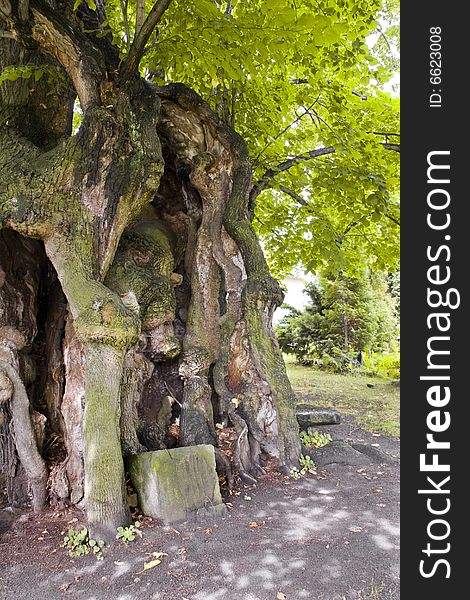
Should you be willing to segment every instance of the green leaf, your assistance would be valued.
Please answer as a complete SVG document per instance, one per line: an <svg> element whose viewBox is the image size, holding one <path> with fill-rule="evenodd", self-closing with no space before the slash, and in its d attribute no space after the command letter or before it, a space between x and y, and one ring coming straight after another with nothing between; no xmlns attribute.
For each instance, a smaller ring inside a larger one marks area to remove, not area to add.
<svg viewBox="0 0 470 600"><path fill-rule="evenodd" d="M73 5L73 9L75 12L82 3L83 2L85 2L90 9L94 11L96 11L96 5L94 1L95 0L75 0L74 7Z"/></svg>

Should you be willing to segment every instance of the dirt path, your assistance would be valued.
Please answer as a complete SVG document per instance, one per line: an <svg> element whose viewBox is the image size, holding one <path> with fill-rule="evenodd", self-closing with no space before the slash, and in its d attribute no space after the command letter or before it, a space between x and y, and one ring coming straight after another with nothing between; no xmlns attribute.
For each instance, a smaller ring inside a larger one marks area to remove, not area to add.
<svg viewBox="0 0 470 600"><path fill-rule="evenodd" d="M127 546L116 544L105 549L105 559L100 562L89 556L73 559L59 547L67 527L78 528L82 515L77 512L50 513L37 518L26 515L16 521L12 529L0 535L0 599L27 600L59 599L110 600L362 600L368 599L398 600L399 593L399 466L372 464L362 467L333 464L313 475L298 480L272 475L260 481L256 487L244 487L239 496L233 496L227 516L210 527L185 524L174 528L164 528L149 520L145 522L143 538ZM381 436L377 437L355 426L351 419L345 419L342 425L326 428L335 438L376 444L390 455L399 455L399 439ZM152 552L164 552L159 565L143 572L143 563L152 559ZM75 517L80 521L67 525Z"/></svg>

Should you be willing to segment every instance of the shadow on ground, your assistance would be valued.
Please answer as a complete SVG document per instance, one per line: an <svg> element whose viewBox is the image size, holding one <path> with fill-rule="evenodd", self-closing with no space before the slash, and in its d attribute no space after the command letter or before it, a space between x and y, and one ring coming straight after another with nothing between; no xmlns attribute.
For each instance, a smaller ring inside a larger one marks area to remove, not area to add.
<svg viewBox="0 0 470 600"><path fill-rule="evenodd" d="M334 464L299 480L270 474L255 487L244 487L239 496L233 496L227 516L213 524L183 524L174 528L163 527L150 520L145 521L143 538L127 546L117 543L105 548L105 559L100 562L89 556L73 559L59 547L67 527L78 528L83 517L78 511L60 511L36 517L27 514L15 519L12 529L0 535L0 599L18 599L157 600L396 600L399 596L399 465L373 463L362 467ZM373 443L393 457L399 455L399 439L369 434L346 419L340 428L333 426L330 430L335 437L353 442ZM163 552L160 565L144 571L144 563L152 560L153 552Z"/></svg>

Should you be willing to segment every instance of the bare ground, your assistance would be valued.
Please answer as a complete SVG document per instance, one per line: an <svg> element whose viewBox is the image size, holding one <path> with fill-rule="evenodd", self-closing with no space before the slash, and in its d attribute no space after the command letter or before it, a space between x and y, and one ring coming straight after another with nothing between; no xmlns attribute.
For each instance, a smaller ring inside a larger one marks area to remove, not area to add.
<svg viewBox="0 0 470 600"><path fill-rule="evenodd" d="M104 561L96 561L91 555L72 559L60 545L67 528L79 529L85 518L79 511L63 510L36 516L26 513L17 513L11 529L0 535L0 599L27 600L60 599L117 600L397 600L399 596L399 466L374 464L363 467L334 464L298 480L270 473L254 487L241 487L239 495L229 496L227 516L215 523L183 524L170 528L144 518L143 537L127 546L118 542L104 548ZM336 439L376 444L390 456L399 456L399 439L370 433L357 426L351 417L345 417L341 425L323 426ZM159 565L144 571L144 563L153 559L152 552L164 552Z"/></svg>

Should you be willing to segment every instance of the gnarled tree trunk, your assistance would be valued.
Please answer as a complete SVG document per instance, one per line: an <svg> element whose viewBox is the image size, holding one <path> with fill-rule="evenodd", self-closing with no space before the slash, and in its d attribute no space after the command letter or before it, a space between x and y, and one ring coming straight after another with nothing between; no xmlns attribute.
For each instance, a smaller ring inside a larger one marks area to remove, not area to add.
<svg viewBox="0 0 470 600"><path fill-rule="evenodd" d="M24 252L8 257L0 238L0 328L26 340L15 348L19 360L0 363L1 409L8 402L18 402L22 416L12 408L7 417L14 420L16 450L32 485L34 507L39 508L45 499L47 474L28 411L38 410L47 417L45 448L54 435L62 451L55 457L47 454L50 495L58 501L84 504L92 531L105 538L114 538L115 528L128 522L123 455L175 443L167 428L179 417L180 445L217 444L215 418L230 422L238 431L234 459L242 478L252 483L262 472L262 454L274 458L282 470L297 464L300 449L293 394L271 325L273 311L282 301L281 289L270 273L250 221L248 205L252 185L249 157L242 139L193 92L180 84L157 89L137 75L125 76L128 62L121 72L117 54L107 39L92 40L79 31L79 15L61 14L34 1L29 16L29 28L19 27L15 15L5 19L18 41L1 39L2 65L31 63L60 66L71 90L65 97L62 89L51 95L47 84L21 80L0 85L1 152L0 222L12 244L35 243L41 249L33 269ZM71 136L71 111L74 92L79 96L84 114L80 131ZM13 278L14 270L35 271L35 286ZM36 373L28 385L20 357L27 356ZM22 440L28 440L33 453L25 454ZM20 307L28 306L27 319Z"/></svg>

